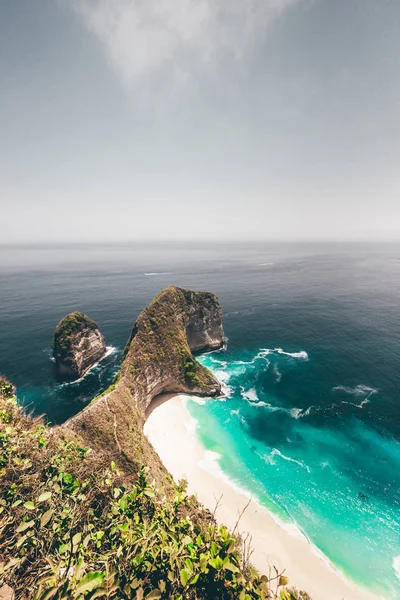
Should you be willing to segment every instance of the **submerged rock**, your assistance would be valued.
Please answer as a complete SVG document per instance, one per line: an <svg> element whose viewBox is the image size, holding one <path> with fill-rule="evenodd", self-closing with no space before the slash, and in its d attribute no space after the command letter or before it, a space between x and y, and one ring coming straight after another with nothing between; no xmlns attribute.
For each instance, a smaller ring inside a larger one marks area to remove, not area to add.
<svg viewBox="0 0 400 600"><path fill-rule="evenodd" d="M58 324L55 331L53 347L54 357L56 365L56 369L58 377L65 380L75 380L81 377L97 362L106 354L106 347L104 339L96 322L91 319L84 314L79 312L73 312L63 318Z"/></svg>

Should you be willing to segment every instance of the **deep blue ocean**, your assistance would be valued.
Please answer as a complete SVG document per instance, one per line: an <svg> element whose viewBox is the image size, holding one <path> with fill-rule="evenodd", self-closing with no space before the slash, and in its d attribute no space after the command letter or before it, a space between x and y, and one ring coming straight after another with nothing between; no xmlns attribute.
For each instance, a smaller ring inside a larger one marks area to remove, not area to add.
<svg viewBox="0 0 400 600"><path fill-rule="evenodd" d="M139 313L162 287L171 284L217 293L223 306L227 350L200 357L225 384L226 398L199 404L190 400L188 407L198 422L198 434L205 446L219 455L219 464L228 476L267 505L283 523L295 523L316 546L350 577L394 600L400 597L400 244L322 244L222 243L143 244L122 246L0 247L0 370L18 386L18 398L30 411L46 414L49 421L59 423L83 408L94 396L109 386L120 364L122 350ZM109 355L77 384L58 384L55 378L51 352L53 331L59 319L72 310L83 311L98 322L109 347Z"/></svg>

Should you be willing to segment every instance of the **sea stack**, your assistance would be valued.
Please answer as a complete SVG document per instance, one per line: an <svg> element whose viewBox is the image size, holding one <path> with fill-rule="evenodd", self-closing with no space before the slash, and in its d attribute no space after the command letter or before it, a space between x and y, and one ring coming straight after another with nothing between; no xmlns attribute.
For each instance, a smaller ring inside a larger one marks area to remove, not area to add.
<svg viewBox="0 0 400 600"><path fill-rule="evenodd" d="M96 322L80 312L73 312L64 317L58 324L55 331L54 338L53 349L56 366L57 375L60 379L72 381L80 378L97 362L106 354L106 347L104 339Z"/></svg>

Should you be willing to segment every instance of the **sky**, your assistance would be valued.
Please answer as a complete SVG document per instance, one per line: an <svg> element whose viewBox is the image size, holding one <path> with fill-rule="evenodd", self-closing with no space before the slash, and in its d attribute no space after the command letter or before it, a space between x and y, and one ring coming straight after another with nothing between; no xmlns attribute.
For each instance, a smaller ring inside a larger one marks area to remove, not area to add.
<svg viewBox="0 0 400 600"><path fill-rule="evenodd" d="M34 0L0 0L0 243L105 242L151 240L400 240L400 0Z"/></svg>

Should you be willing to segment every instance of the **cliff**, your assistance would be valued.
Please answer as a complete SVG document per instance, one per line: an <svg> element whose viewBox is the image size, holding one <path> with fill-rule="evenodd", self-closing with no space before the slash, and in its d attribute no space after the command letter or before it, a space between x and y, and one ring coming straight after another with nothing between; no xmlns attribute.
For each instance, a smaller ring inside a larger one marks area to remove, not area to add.
<svg viewBox="0 0 400 600"><path fill-rule="evenodd" d="M132 477L121 471L103 451L94 452L70 440L66 443L59 435L60 431L49 428L39 417L35 419L25 413L13 395L13 386L4 380L0 396L0 598L24 600L78 599L106 598L110 600L143 599L218 600L310 600L309 595L285 588L288 579L280 572L270 569L269 577L262 576L248 565L249 551L234 534L216 523L212 514L201 507L195 498L187 495L183 484L171 487L168 494L149 482L146 468L139 468Z"/></svg>
<svg viewBox="0 0 400 600"><path fill-rule="evenodd" d="M158 457L142 432L146 411L154 397L162 393L189 393L201 396L217 396L221 394L221 385L209 371L199 364L191 352L217 349L223 345L222 311L217 296L207 292L194 292L171 286L164 289L138 317L127 344L121 369L116 382L111 388L82 411L64 424L63 429L67 436L78 436L92 447L107 448L116 455L125 469L135 468L141 462L152 466L152 476L166 483L165 471Z"/></svg>
<svg viewBox="0 0 400 600"><path fill-rule="evenodd" d="M54 356L56 364L57 376L62 379L73 380L80 378L98 361L103 357L106 352L106 347L104 339L95 321L80 312L74 312L64 317L58 324L55 331L53 347Z"/></svg>

